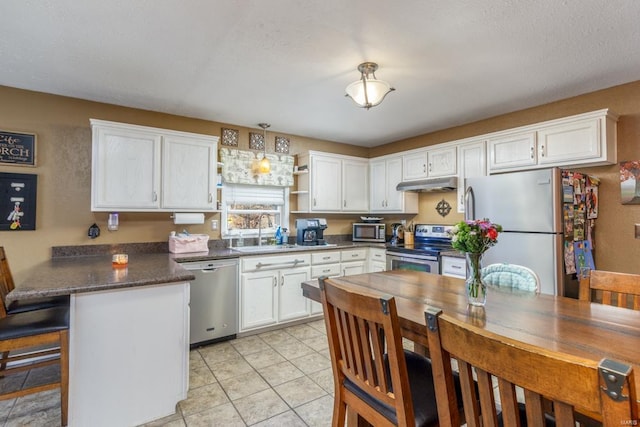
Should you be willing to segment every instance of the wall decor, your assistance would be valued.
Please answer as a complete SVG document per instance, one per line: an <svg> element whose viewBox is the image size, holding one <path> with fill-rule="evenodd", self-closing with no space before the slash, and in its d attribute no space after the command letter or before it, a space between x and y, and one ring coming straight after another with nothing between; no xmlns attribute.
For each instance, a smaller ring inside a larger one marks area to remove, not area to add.
<svg viewBox="0 0 640 427"><path fill-rule="evenodd" d="M24 166L35 166L36 134L26 133L20 133L4 131L0 131L0 163L10 164Z"/></svg>
<svg viewBox="0 0 640 427"><path fill-rule="evenodd" d="M0 173L0 231L6 231L35 230L36 224L37 175L33 174L24 174Z"/></svg>
<svg viewBox="0 0 640 427"><path fill-rule="evenodd" d="M634 161L626 161L620 162L621 203L623 204L640 204L640 160L636 160Z"/></svg>
<svg viewBox="0 0 640 427"><path fill-rule="evenodd" d="M265 142L264 135L260 133L249 132L249 137L250 135L249 144L249 148L255 150L264 150L265 148Z"/></svg>
<svg viewBox="0 0 640 427"><path fill-rule="evenodd" d="M290 141L289 138L279 136L275 136L275 153L289 154Z"/></svg>
<svg viewBox="0 0 640 427"><path fill-rule="evenodd" d="M222 133L221 144L227 146L233 146L237 147L239 140L239 131L235 129L226 128L222 128L221 133Z"/></svg>
<svg viewBox="0 0 640 427"><path fill-rule="evenodd" d="M437 203L436 210L442 217L445 217L450 213L451 209L451 205L444 199Z"/></svg>

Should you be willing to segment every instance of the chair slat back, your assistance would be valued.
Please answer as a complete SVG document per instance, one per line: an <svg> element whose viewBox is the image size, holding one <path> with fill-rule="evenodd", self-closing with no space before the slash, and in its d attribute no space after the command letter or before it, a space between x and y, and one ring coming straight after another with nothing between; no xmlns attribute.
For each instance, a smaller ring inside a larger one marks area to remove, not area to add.
<svg viewBox="0 0 640 427"><path fill-rule="evenodd" d="M516 394L517 387L523 388L527 426L541 426L545 424L544 399L553 402L553 414L557 426L575 426L575 411L590 414L601 414L604 427L617 426L637 420L637 405L633 373L629 366L606 360L599 363L533 346L495 334L453 316L449 316L434 308L429 308L425 314L428 325L428 337L438 408L438 415L441 425L459 425L461 418L453 385L451 357L457 360L462 390L464 414L468 426L497 426L500 417L504 426L520 426L521 405ZM605 384L604 379L611 376L612 366L616 368L618 395L625 397L617 401L610 397L611 384ZM477 385L472 381L475 375Z"/></svg>
<svg viewBox="0 0 640 427"><path fill-rule="evenodd" d="M0 246L0 297L2 300L2 304L0 304L0 318L4 318L7 314L6 309L6 297L10 291L14 289L14 283L13 279L6 256L4 248Z"/></svg>
<svg viewBox="0 0 640 427"><path fill-rule="evenodd" d="M580 286L579 297L581 300L594 301L599 301L604 304L640 310L640 275L599 270L591 270L590 275L580 279Z"/></svg>
<svg viewBox="0 0 640 427"><path fill-rule="evenodd" d="M395 298L388 296L379 296L355 293L342 288L330 279L321 277L320 286L325 322L327 330L336 390L336 399L343 392L342 388L346 378L372 398L390 407L395 408L398 425L414 424L414 414L397 312ZM389 367L387 376L385 366L385 354ZM355 408L359 414L366 408ZM359 404L351 401L352 406Z"/></svg>

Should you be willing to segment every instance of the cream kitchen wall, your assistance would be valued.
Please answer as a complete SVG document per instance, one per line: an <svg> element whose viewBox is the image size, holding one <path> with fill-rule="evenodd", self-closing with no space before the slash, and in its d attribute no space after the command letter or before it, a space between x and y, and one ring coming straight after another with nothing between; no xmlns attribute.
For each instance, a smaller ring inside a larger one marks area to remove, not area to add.
<svg viewBox="0 0 640 427"><path fill-rule="evenodd" d="M93 118L214 135L220 135L221 126L240 130L240 148L247 149L249 129L233 125L170 115L51 95L0 86L0 130L37 133L37 164L35 168L0 165L0 172L38 174L37 227L36 231L0 231L0 245L5 247L14 274L18 283L32 265L50 259L51 246L165 241L169 232L175 228L167 213L121 213L119 232L107 232L107 213L90 212L91 154L91 133L88 118ZM640 159L640 81L473 123L447 129L370 149L274 132L291 138L291 155L311 150L324 151L364 157L373 157L589 111L608 108L621 115L618 127L618 160ZM621 205L617 165L578 169L601 177L600 212L596 232L596 261L598 268L629 272L640 273L640 241L633 237L634 223L640 223L640 206ZM420 194L420 214L415 216L403 215L393 216L385 215L385 223L402 220L418 222L454 223L462 218L456 211L455 193ZM329 222L328 234L348 234L359 216L326 215ZM218 214L206 215L205 225L184 227L191 232L208 234L214 239L219 238L219 232L209 230L209 220L219 218ZM452 205L452 213L443 219L435 210L436 204L443 198ZM95 221L103 232L97 240L87 238L87 230Z"/></svg>

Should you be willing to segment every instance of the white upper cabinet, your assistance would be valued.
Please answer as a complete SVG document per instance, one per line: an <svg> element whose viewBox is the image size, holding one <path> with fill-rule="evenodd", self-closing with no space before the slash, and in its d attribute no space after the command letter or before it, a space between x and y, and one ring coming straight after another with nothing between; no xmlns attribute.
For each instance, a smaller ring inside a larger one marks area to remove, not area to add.
<svg viewBox="0 0 640 427"><path fill-rule="evenodd" d="M457 199L457 211L464 214L465 178L484 176L486 175L486 157L485 140L463 143L458 146L458 176Z"/></svg>
<svg viewBox="0 0 640 427"><path fill-rule="evenodd" d="M418 213L418 193L401 192L396 190L396 186L402 181L402 177L403 161L402 156L396 156L373 159L370 162L371 192L370 201L370 212L379 212Z"/></svg>
<svg viewBox="0 0 640 427"><path fill-rule="evenodd" d="M216 208L216 196L214 182L217 160L217 137L91 119L93 136L92 149L92 211L211 211Z"/></svg>
<svg viewBox="0 0 640 427"><path fill-rule="evenodd" d="M427 149L417 151L402 155L402 168L403 172L402 179L405 181L423 179L427 177L427 166L428 160Z"/></svg>
<svg viewBox="0 0 640 427"><path fill-rule="evenodd" d="M369 160L362 158L311 151L299 156L297 165L308 165L310 173L298 175L298 190L304 191L297 191L298 197L298 212L320 212L333 213L348 212L367 213L369 209L369 185L368 176Z"/></svg>
<svg viewBox="0 0 640 427"><path fill-rule="evenodd" d="M457 153L457 146L447 146L440 148L432 148L428 150L428 160L427 169L428 177L439 177L452 176L456 175L457 163L456 155Z"/></svg>
<svg viewBox="0 0 640 427"><path fill-rule="evenodd" d="M402 156L403 162L403 173L402 177L403 181L419 180L420 179L450 176L456 175L457 162L456 155L456 146L449 145L444 147L429 148L408 152Z"/></svg>
<svg viewBox="0 0 640 427"><path fill-rule="evenodd" d="M618 117L605 109L527 126L493 134L488 139L489 161L489 173L495 173L519 170L552 167L569 167L577 165L593 166L617 163L617 140L616 125Z"/></svg>

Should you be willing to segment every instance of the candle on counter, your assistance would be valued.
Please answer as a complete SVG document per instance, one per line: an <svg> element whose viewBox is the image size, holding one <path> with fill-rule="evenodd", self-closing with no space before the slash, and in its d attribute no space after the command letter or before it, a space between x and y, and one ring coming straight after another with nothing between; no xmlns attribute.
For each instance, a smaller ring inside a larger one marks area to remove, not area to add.
<svg viewBox="0 0 640 427"><path fill-rule="evenodd" d="M128 265L128 255L126 254L113 254L112 259L112 266L115 267L124 267Z"/></svg>

